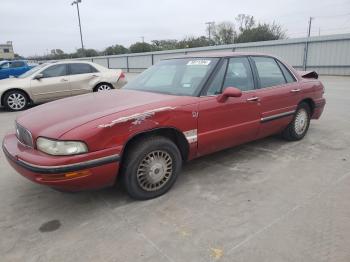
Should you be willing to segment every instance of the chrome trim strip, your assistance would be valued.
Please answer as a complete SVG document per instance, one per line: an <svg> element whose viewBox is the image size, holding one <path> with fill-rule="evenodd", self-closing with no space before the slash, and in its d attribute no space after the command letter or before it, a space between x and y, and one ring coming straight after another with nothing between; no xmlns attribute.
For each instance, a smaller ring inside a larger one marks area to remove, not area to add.
<svg viewBox="0 0 350 262"><path fill-rule="evenodd" d="M287 112L281 113L266 117L262 118L261 117L261 122L266 122L278 119L284 117L290 116L294 114L295 112L295 110L291 111L289 111Z"/></svg>
<svg viewBox="0 0 350 262"><path fill-rule="evenodd" d="M55 166L45 166L32 164L28 162L13 156L9 153L3 144L3 150L6 156L11 160L20 166L26 169L35 173L44 174L58 174L77 171L79 170L91 168L115 162L119 162L121 158L119 154L112 155L96 159L80 162L72 164Z"/></svg>
<svg viewBox="0 0 350 262"><path fill-rule="evenodd" d="M194 130L191 130L183 132L183 134L184 134L186 138L189 143L193 143L197 142L197 129L192 129Z"/></svg>

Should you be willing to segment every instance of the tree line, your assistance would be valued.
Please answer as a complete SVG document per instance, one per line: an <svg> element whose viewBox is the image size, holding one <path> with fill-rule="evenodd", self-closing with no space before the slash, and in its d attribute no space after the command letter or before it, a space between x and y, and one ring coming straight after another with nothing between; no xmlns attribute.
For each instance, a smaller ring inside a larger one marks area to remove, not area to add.
<svg viewBox="0 0 350 262"><path fill-rule="evenodd" d="M235 18L235 22L230 21L226 21L218 23L209 23L207 27L207 36L187 36L180 40L173 39L153 40L150 43L146 42L137 42L133 44L128 48L118 44L110 46L101 51L98 51L94 49L78 49L73 53L66 53L60 49L55 49L51 50L50 54L40 57L36 56L31 58L44 60L51 59L60 59L86 57L90 57L104 55L117 55L121 54L168 50L200 47L238 43L242 43L273 40L284 39L286 38L286 33L282 26L274 22L272 23L263 23L257 22L253 16L244 14L240 14Z"/></svg>

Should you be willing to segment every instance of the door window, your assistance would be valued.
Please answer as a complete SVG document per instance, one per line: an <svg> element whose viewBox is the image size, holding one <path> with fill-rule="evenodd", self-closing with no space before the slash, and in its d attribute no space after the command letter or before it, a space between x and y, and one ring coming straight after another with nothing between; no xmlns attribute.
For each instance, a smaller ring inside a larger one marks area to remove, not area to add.
<svg viewBox="0 0 350 262"><path fill-rule="evenodd" d="M273 58L265 57L252 57L255 63L258 73L260 81L260 87L262 88L266 87L270 87L279 85L287 83L279 67L276 62Z"/></svg>
<svg viewBox="0 0 350 262"><path fill-rule="evenodd" d="M60 65L55 65L51 66L43 71L40 73L42 73L44 78L56 77L63 76L67 75L67 68L65 64L58 64Z"/></svg>
<svg viewBox="0 0 350 262"><path fill-rule="evenodd" d="M222 88L226 70L228 61L226 58L225 60L220 66L220 67L216 73L215 77L212 80L207 91L207 95L216 95L221 93Z"/></svg>
<svg viewBox="0 0 350 262"><path fill-rule="evenodd" d="M10 66L11 68L24 67L25 65L26 64L22 61L14 61L13 63L12 61Z"/></svg>
<svg viewBox="0 0 350 262"><path fill-rule="evenodd" d="M86 74L91 73L98 72L97 70L90 65L89 64L81 63L75 63L73 64L69 64L70 68L70 73L71 75L82 74Z"/></svg>
<svg viewBox="0 0 350 262"><path fill-rule="evenodd" d="M226 74L224 83L223 88L224 89L228 87L235 87L243 91L246 91L254 89L254 82L252 73L248 58L244 57L233 57L235 58L230 58L229 63Z"/></svg>
<svg viewBox="0 0 350 262"><path fill-rule="evenodd" d="M278 60L278 63L280 67L283 72L284 75L287 82L287 83L291 83L296 81L294 77L286 67L287 66L285 66L280 62Z"/></svg>

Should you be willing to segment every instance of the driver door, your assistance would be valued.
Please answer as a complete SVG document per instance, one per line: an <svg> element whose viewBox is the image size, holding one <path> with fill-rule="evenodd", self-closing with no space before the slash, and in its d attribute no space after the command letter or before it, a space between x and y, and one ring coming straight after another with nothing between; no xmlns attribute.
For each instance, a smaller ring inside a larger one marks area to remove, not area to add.
<svg viewBox="0 0 350 262"><path fill-rule="evenodd" d="M67 64L56 64L49 67L38 73L42 74L42 78L38 79L31 79L31 92L35 102L44 102L62 98L66 97L71 95L71 92L69 84L69 77L67 68Z"/></svg>
<svg viewBox="0 0 350 262"><path fill-rule="evenodd" d="M198 125L198 151L199 155L207 154L250 141L256 138L259 130L260 122L260 114L259 99L256 95L253 76L249 61L247 57L233 57L228 60L226 59L218 68L215 76L212 80L205 95L200 98L199 106ZM242 91L242 97L230 97L224 102L220 102L216 99L226 87L236 87Z"/></svg>

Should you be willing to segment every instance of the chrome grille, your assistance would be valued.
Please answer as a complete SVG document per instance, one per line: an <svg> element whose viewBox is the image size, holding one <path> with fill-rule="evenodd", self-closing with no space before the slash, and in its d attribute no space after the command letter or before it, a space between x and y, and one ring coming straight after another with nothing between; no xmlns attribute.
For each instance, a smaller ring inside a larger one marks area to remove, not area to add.
<svg viewBox="0 0 350 262"><path fill-rule="evenodd" d="M30 147L34 147L33 139L31 134L28 130L17 123L16 124L16 135L18 140L23 144Z"/></svg>

